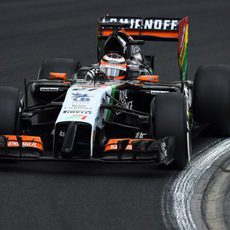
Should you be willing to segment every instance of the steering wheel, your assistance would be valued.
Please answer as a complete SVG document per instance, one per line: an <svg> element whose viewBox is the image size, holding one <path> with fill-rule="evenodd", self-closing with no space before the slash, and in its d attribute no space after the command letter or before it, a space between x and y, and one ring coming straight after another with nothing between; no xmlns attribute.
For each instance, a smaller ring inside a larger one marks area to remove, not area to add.
<svg viewBox="0 0 230 230"><path fill-rule="evenodd" d="M110 80L108 76L103 72L102 71L98 71L98 72L95 77L95 81L103 82L108 81Z"/></svg>
<svg viewBox="0 0 230 230"><path fill-rule="evenodd" d="M96 71L95 69L93 75L92 73L88 75L89 74L86 74L85 79L85 80L91 84L98 82L102 82L100 83L110 80L105 73L97 69Z"/></svg>

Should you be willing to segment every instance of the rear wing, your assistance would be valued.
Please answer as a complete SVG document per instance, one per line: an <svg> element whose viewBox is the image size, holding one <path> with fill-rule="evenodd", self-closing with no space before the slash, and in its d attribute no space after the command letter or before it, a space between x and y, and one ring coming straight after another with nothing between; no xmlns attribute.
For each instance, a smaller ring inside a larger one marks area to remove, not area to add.
<svg viewBox="0 0 230 230"><path fill-rule="evenodd" d="M181 81L185 81L187 79L188 59L188 17L180 18L150 18L128 17L116 17L106 16L99 19L97 32L98 40L102 39L106 39L109 35L113 33L114 29L120 25L120 29L135 39L149 40L156 41L178 41L178 59L180 74Z"/></svg>

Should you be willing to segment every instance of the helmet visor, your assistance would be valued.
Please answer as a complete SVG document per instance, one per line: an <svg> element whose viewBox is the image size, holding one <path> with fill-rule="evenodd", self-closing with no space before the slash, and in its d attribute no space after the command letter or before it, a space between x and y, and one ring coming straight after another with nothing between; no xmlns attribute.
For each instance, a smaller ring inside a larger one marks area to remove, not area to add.
<svg viewBox="0 0 230 230"><path fill-rule="evenodd" d="M106 76L110 77L111 78L119 77L120 76L124 76L126 71L126 64L121 65L109 64L101 64L100 67L100 71L104 72Z"/></svg>

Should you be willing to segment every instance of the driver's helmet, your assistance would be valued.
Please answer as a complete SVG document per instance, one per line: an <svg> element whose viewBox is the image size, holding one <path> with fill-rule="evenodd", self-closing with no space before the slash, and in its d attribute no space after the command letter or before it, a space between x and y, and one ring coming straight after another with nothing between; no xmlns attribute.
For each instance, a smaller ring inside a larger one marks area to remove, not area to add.
<svg viewBox="0 0 230 230"><path fill-rule="evenodd" d="M126 74L127 64L124 57L116 53L111 53L104 55L104 56L100 62L100 71L102 71L109 79L120 80L124 79Z"/></svg>

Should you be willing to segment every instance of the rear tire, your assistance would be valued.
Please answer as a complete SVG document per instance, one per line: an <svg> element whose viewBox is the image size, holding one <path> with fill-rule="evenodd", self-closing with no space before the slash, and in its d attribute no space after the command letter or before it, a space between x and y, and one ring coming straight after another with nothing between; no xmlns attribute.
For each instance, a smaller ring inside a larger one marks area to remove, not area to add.
<svg viewBox="0 0 230 230"><path fill-rule="evenodd" d="M39 71L38 78L39 79L50 79L50 72L65 73L67 74L67 79L69 79L77 72L80 67L80 63L73 59L65 58L54 58L52 59L48 59L44 61Z"/></svg>
<svg viewBox="0 0 230 230"><path fill-rule="evenodd" d="M67 74L67 79L71 79L72 76L77 72L80 67L80 63L73 59L63 58L55 58L51 59L48 59L44 61L39 71L38 78L38 80L46 79L49 80L50 78L50 72L65 73ZM56 119L60 111L60 109L53 109L53 110L41 112L37 115L38 117L38 123L45 123L50 122ZM34 98L34 103L36 104L40 102L38 98Z"/></svg>
<svg viewBox="0 0 230 230"><path fill-rule="evenodd" d="M153 112L153 131L155 138L160 138L170 136L174 136L175 140L174 157L174 163L175 168L180 170L185 168L187 164L190 159L190 138L187 139L187 124L186 113L185 98L182 93L166 93L164 94L160 94L156 96L155 101L152 106Z"/></svg>
<svg viewBox="0 0 230 230"><path fill-rule="evenodd" d="M205 65L198 68L195 78L194 83L194 120L200 123L208 123L212 125L215 129L219 135L228 136L230 135L230 65Z"/></svg>
<svg viewBox="0 0 230 230"><path fill-rule="evenodd" d="M19 134L20 130L21 118L20 110L21 104L20 100L21 98L21 94L19 90L15 88L11 87L0 87L0 135L14 135Z"/></svg>

